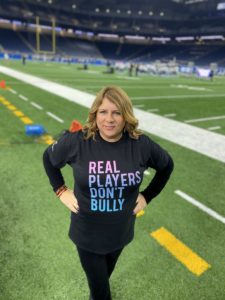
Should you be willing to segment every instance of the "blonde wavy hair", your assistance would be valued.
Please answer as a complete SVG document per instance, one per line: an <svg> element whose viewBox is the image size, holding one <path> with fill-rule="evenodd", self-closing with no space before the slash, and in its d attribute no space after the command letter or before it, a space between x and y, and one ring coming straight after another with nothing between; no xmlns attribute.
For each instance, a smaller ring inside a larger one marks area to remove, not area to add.
<svg viewBox="0 0 225 300"><path fill-rule="evenodd" d="M119 87L115 86L106 86L100 90L95 99L92 105L88 115L87 121L83 128L83 132L85 133L85 138L87 139L91 138L91 137L95 139L95 135L98 130L96 122L96 117L98 109L102 103L104 98L106 98L117 106L123 117L125 122L124 132L128 132L131 138L137 139L142 133L138 128L138 121L135 117L133 111L132 103L126 92Z"/></svg>

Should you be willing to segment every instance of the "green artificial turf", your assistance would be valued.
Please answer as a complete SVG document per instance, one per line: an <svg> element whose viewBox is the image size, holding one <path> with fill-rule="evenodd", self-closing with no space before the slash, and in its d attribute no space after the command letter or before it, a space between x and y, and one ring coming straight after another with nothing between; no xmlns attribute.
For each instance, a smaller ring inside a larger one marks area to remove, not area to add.
<svg viewBox="0 0 225 300"><path fill-rule="evenodd" d="M111 280L111 285L113 300L181 300L221 300L225 298L224 284L225 280L224 261L225 225L179 197L173 192L180 189L220 214L225 216L225 167L223 163L212 159L155 136L150 136L169 152L175 161L175 170L169 183L161 194L146 207L144 216L137 218L134 241L124 249ZM42 165L42 154L47 145L41 144L36 139L25 136L24 123L0 102L0 177L1 185L0 202L1 206L0 261L0 299L5 300L55 299L80 300L88 299L88 287L74 246L67 236L70 218L70 213L60 202L52 191ZM78 71L76 65L67 65L51 63L28 63L24 66L17 62L9 62L9 67L95 94L103 85L116 84L124 88L131 98L151 96L163 97L158 99L133 100L134 105L144 104L143 109L159 108L158 114L176 113L175 119L182 122L189 119L219 115L223 115L225 110L225 96L208 98L203 95L225 95L224 79L217 78L212 82L201 81L194 78L174 77L152 77L140 76L138 80L121 79L117 76L127 77L126 73L111 75L102 74L105 68L89 67L98 74ZM68 128L72 120L76 119L84 124L88 109L0 73L0 79L18 93L13 95L10 91L1 89L0 94L14 105L35 123L42 124L54 138L64 129ZM153 239L149 234L163 226L210 264L211 268L198 277L192 273ZM206 129L211 126L222 126L218 133L225 134L225 119L192 124ZM204 87L213 90L209 92L177 89L171 86L177 84ZM67 184L72 188L73 183L71 167L64 167L63 172ZM46 115L45 111L50 111L66 121L63 125ZM154 173L151 169L151 174L145 176L142 187L146 186ZM38 110L29 104L32 100L42 106L44 110ZM197 95L203 96L184 100L181 95ZM25 95L30 101L24 101L17 96ZM181 96L181 98L165 99L165 96Z"/></svg>

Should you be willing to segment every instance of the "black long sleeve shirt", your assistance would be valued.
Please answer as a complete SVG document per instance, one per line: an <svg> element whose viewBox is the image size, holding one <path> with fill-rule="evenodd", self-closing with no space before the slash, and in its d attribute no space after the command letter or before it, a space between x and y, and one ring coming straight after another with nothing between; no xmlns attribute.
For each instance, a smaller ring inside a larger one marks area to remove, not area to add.
<svg viewBox="0 0 225 300"><path fill-rule="evenodd" d="M72 167L75 181L74 190L75 197L77 198L79 207L79 214L71 213L71 222L69 235L73 242L79 247L92 252L103 254L116 250L126 245L133 239L135 219L133 212L135 206L143 176L144 171L149 167L156 170L155 175L145 190L141 192L148 203L159 194L167 182L173 169L173 162L169 154L157 144L145 135L141 135L138 140L130 138L126 132L119 141L111 143L106 141L97 133L95 140L91 138L86 140L82 131L73 133L67 133L55 143L47 148L43 156L45 169L54 191L64 184L64 179L60 170L63 167L68 164Z"/></svg>

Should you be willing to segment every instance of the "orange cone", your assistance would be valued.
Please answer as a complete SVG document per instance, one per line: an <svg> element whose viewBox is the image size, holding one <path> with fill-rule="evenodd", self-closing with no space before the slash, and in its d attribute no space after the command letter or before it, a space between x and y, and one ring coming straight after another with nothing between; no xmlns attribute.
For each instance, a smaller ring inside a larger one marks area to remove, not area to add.
<svg viewBox="0 0 225 300"><path fill-rule="evenodd" d="M5 80L1 80L3 81L0 81L0 88L4 88L2 89L6 88L6 85Z"/></svg>
<svg viewBox="0 0 225 300"><path fill-rule="evenodd" d="M70 132L74 132L78 131L82 129L82 125L76 120L73 120L70 126L69 132L70 130Z"/></svg>

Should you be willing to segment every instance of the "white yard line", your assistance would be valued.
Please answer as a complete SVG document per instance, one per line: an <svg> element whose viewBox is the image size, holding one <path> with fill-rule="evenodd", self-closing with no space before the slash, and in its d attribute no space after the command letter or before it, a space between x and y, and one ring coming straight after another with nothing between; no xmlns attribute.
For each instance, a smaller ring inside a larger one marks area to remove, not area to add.
<svg viewBox="0 0 225 300"><path fill-rule="evenodd" d="M171 87L180 88L184 88L189 90L204 91L213 91L210 89L208 89L204 87L197 87L185 85L177 84L179 85L170 85Z"/></svg>
<svg viewBox="0 0 225 300"><path fill-rule="evenodd" d="M215 126L213 127L209 127L208 130L217 130L222 128L219 126Z"/></svg>
<svg viewBox="0 0 225 300"><path fill-rule="evenodd" d="M225 162L225 137L224 135L213 132L181 122L138 109L134 108L134 112L136 117L139 121L140 128L152 134L202 154L222 162ZM92 105L95 96L86 92L82 92L67 86L39 78L35 76L16 71L7 67L0 66L0 72L6 74L19 80L27 83L68 100L88 108ZM212 94L207 96L212 97ZM173 100L174 96L171 97ZM225 97L224 93L223 97Z"/></svg>
<svg viewBox="0 0 225 300"><path fill-rule="evenodd" d="M181 99L198 98L211 98L212 96L212 100L213 102L213 97L220 98L225 98L225 94L205 94L199 95L200 94L196 95L180 95L156 96L148 96L132 97L132 100L149 100L166 99Z"/></svg>
<svg viewBox="0 0 225 300"><path fill-rule="evenodd" d="M87 71L83 70L83 72L91 74L95 74L99 75L102 74L98 71L90 70L85 70Z"/></svg>
<svg viewBox="0 0 225 300"><path fill-rule="evenodd" d="M175 117L177 115L175 113L171 113L169 114L165 114L164 117Z"/></svg>
<svg viewBox="0 0 225 300"><path fill-rule="evenodd" d="M206 121L212 120L225 119L225 115L221 115L223 116L216 116L204 118L193 119L189 120L186 120L183 122L188 123L192 123Z"/></svg>
<svg viewBox="0 0 225 300"><path fill-rule="evenodd" d="M40 110L43 110L43 107L38 104L34 102L29 103L36 108Z"/></svg>
<svg viewBox="0 0 225 300"><path fill-rule="evenodd" d="M138 77L134 77L120 76L115 76L119 79L132 80L140 80L140 78Z"/></svg>
<svg viewBox="0 0 225 300"><path fill-rule="evenodd" d="M213 90L205 88L197 87L188 87L189 90L204 91L211 91Z"/></svg>
<svg viewBox="0 0 225 300"><path fill-rule="evenodd" d="M10 88L10 92L14 93L12 94L17 94L17 92L15 90L11 89Z"/></svg>
<svg viewBox="0 0 225 300"><path fill-rule="evenodd" d="M151 112L158 112L160 110L158 109L149 109L146 111Z"/></svg>
<svg viewBox="0 0 225 300"><path fill-rule="evenodd" d="M176 190L175 193L184 199L197 207L201 210L203 211L212 217L216 219L225 224L225 217L222 216L218 214L218 213L211 209L206 206L192 197L185 193L179 190Z"/></svg>
<svg viewBox="0 0 225 300"><path fill-rule="evenodd" d="M63 120L54 114L50 112L46 112L47 114L48 115L54 119L61 123L64 123L64 120Z"/></svg>
<svg viewBox="0 0 225 300"><path fill-rule="evenodd" d="M28 98L20 94L19 97L20 98L25 101L28 101Z"/></svg>
<svg viewBox="0 0 225 300"><path fill-rule="evenodd" d="M145 107L144 106L144 104L136 104L138 105L134 105L134 107L139 108Z"/></svg>

